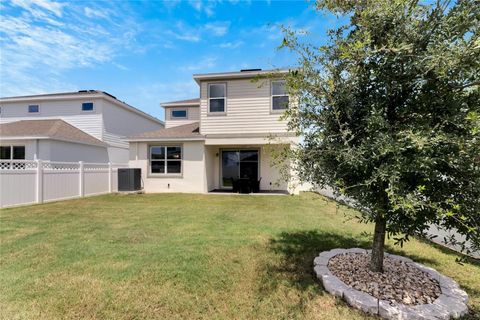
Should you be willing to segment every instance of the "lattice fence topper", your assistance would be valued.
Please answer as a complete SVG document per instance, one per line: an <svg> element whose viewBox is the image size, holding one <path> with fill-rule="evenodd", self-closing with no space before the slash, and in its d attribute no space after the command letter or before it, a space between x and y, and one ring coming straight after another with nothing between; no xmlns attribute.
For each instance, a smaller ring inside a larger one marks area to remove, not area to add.
<svg viewBox="0 0 480 320"><path fill-rule="evenodd" d="M35 170L37 167L38 163L35 161L15 160L0 160L0 170Z"/></svg>
<svg viewBox="0 0 480 320"><path fill-rule="evenodd" d="M87 171L104 171L109 169L109 165L108 164L100 163L85 163L84 166L84 170Z"/></svg>
<svg viewBox="0 0 480 320"><path fill-rule="evenodd" d="M110 193L118 191L118 179L117 175L119 167L128 168L128 164L112 163L90 163L81 161L77 162L65 162L38 160L0 160L0 208L37 203L78 198L88 196Z"/></svg>
<svg viewBox="0 0 480 320"><path fill-rule="evenodd" d="M43 169L48 170L67 171L74 171L79 170L80 166L79 163L65 162L43 162L42 165Z"/></svg>

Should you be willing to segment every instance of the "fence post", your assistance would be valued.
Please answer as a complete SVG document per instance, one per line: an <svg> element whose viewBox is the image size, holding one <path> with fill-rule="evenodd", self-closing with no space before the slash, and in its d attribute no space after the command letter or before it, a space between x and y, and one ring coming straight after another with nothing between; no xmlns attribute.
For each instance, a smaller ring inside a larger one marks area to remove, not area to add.
<svg viewBox="0 0 480 320"><path fill-rule="evenodd" d="M42 160L36 160L37 165L36 176L36 203L43 203L43 164Z"/></svg>
<svg viewBox="0 0 480 320"><path fill-rule="evenodd" d="M83 161L79 161L79 196L82 197L84 196L84 163Z"/></svg>
<svg viewBox="0 0 480 320"><path fill-rule="evenodd" d="M109 193L112 193L112 163L110 162L108 162L108 175L109 173L108 179Z"/></svg>

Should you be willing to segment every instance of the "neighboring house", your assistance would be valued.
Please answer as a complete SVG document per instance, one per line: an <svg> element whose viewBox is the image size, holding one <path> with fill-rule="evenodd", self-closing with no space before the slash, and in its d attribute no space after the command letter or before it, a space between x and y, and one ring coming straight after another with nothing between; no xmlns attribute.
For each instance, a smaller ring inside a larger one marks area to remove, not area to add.
<svg viewBox="0 0 480 320"><path fill-rule="evenodd" d="M84 90L76 92L0 98L0 159L25 159L29 160L38 159L50 161L73 161L127 163L129 158L128 145L125 137L149 130L155 130L165 127L163 122L119 100L107 93L95 90Z"/></svg>
<svg viewBox="0 0 480 320"><path fill-rule="evenodd" d="M279 168L272 165L272 153L293 147L300 139L287 130L287 122L280 117L287 106L289 98L285 90L285 83L282 77L287 71L263 71L256 69L237 72L193 75L200 88L200 98L196 99L172 102L161 104L165 110L166 128L135 135L129 138L130 144L130 167L141 167L145 192L194 192L203 193L215 190L227 190L232 188L232 179L245 178L251 180L260 181L260 190L279 190L293 192L299 191L282 179ZM272 74L276 75L274 79L265 78L259 80L259 76Z"/></svg>

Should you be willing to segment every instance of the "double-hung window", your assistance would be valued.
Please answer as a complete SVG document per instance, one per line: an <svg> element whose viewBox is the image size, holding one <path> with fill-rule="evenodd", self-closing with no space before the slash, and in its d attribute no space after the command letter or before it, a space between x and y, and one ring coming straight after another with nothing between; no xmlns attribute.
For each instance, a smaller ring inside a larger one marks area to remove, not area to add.
<svg viewBox="0 0 480 320"><path fill-rule="evenodd" d="M24 160L25 158L25 146L0 146L0 159L3 160Z"/></svg>
<svg viewBox="0 0 480 320"><path fill-rule="evenodd" d="M155 175L170 174L181 174L182 170L182 146L175 146L150 146L150 173Z"/></svg>
<svg viewBox="0 0 480 320"><path fill-rule="evenodd" d="M273 111L280 111L285 110L288 106L289 101L289 97L286 91L285 85L285 81L283 80L275 80L277 81L272 81L271 88L271 92L272 100L271 102Z"/></svg>
<svg viewBox="0 0 480 320"><path fill-rule="evenodd" d="M172 120L177 119L187 119L187 110L185 109L175 109L171 111L171 118Z"/></svg>
<svg viewBox="0 0 480 320"><path fill-rule="evenodd" d="M224 113L226 105L226 83L209 83L208 86L208 109L209 113Z"/></svg>

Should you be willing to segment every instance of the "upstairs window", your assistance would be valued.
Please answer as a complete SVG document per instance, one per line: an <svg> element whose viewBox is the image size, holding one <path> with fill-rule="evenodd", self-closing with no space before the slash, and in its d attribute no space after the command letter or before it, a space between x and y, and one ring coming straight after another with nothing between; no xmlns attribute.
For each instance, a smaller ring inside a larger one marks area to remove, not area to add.
<svg viewBox="0 0 480 320"><path fill-rule="evenodd" d="M82 103L82 111L93 111L94 107L93 103L91 102L85 102L87 103Z"/></svg>
<svg viewBox="0 0 480 320"><path fill-rule="evenodd" d="M28 112L31 113L38 113L39 111L39 105L29 105L28 108Z"/></svg>
<svg viewBox="0 0 480 320"><path fill-rule="evenodd" d="M278 111L285 110L288 106L289 101L289 97L286 91L285 85L285 81L283 80L279 80L277 81L272 81L271 90L272 102L272 110L274 111Z"/></svg>
<svg viewBox="0 0 480 320"><path fill-rule="evenodd" d="M171 119L186 119L187 117L187 111L186 109L183 109L179 110L172 110L171 113Z"/></svg>
<svg viewBox="0 0 480 320"><path fill-rule="evenodd" d="M168 174L181 174L182 164L182 150L181 146L150 146L150 173L155 175Z"/></svg>
<svg viewBox="0 0 480 320"><path fill-rule="evenodd" d="M208 111L211 113L225 113L226 91L226 83L214 83L208 85Z"/></svg>

